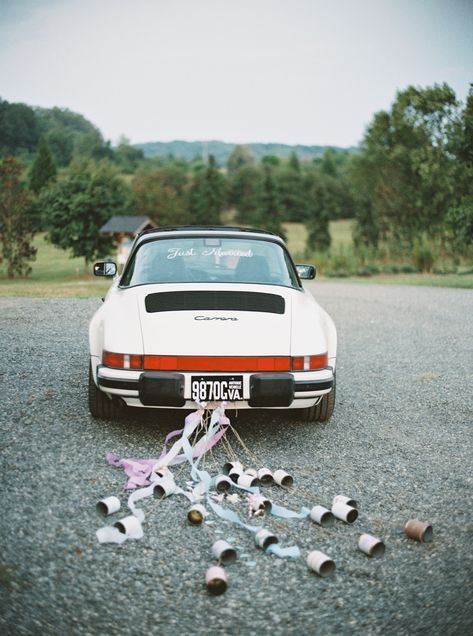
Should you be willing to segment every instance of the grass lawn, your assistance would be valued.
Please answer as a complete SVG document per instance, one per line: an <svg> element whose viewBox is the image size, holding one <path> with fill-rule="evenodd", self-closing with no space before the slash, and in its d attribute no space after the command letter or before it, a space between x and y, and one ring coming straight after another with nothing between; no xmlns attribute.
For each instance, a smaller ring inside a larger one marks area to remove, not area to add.
<svg viewBox="0 0 473 636"><path fill-rule="evenodd" d="M0 265L0 296L33 297L103 297L111 282L93 276L91 266L90 271L86 270L84 259L68 257L68 253L47 243L42 235L37 235L34 243L38 250L37 260L31 263L33 270L30 276L24 279L8 279ZM464 275L452 274L444 275L422 274L380 274L368 278L356 277L338 279L334 278L326 279L331 281L394 284L422 285L465 288L473 289L473 274ZM307 233L305 227L298 223L285 223L289 248L296 261L304 262L304 252ZM333 247L337 249L341 246L351 246L351 220L341 220L330 223Z"/></svg>
<svg viewBox="0 0 473 636"><path fill-rule="evenodd" d="M35 237L34 244L38 251L36 260L31 263L33 271L27 278L21 278L7 279L4 268L0 268L0 296L69 297L80 297L103 296L111 282L93 276L91 266L87 272L84 259L80 258L69 258L68 253L53 246L46 242L43 234Z"/></svg>

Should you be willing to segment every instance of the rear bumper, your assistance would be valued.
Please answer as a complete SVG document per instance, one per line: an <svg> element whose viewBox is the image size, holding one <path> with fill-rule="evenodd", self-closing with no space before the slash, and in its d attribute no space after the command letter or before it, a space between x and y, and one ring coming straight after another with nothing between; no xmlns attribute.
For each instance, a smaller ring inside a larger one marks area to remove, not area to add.
<svg viewBox="0 0 473 636"><path fill-rule="evenodd" d="M227 403L229 408L245 409L250 408L306 408L314 405L321 397L332 389L334 382L332 366L318 371L287 373L243 373L243 400ZM111 395L121 397L129 406L177 408L193 409L197 405L191 398L191 378L193 373L176 373L129 371L112 369L99 364L96 369L96 383L101 390ZM213 375L199 372L198 376ZM223 373L219 375L232 375Z"/></svg>

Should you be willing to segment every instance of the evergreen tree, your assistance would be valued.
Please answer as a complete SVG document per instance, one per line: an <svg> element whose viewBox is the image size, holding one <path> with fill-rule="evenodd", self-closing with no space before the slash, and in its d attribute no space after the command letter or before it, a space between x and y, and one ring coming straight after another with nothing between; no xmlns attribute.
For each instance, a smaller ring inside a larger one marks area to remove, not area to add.
<svg viewBox="0 0 473 636"><path fill-rule="evenodd" d="M22 166L14 157L6 157L0 164L0 262L6 262L7 277L12 278L17 274L21 276L28 275L31 271L28 261L34 260L37 250L31 245L36 229L30 213L32 197L28 190L24 188L21 182Z"/></svg>
<svg viewBox="0 0 473 636"><path fill-rule="evenodd" d="M192 222L197 225L216 225L220 224L220 216L224 206L225 198L225 182L217 167L214 157L210 154L207 166L196 170L193 177L189 192L189 206Z"/></svg>
<svg viewBox="0 0 473 636"><path fill-rule="evenodd" d="M259 226L263 229L274 232L286 240L286 235L283 227L281 223L280 207L276 185L273 176L272 170L270 165L266 164L264 167L264 178L263 185L260 208L260 219Z"/></svg>
<svg viewBox="0 0 473 636"><path fill-rule="evenodd" d="M259 211L263 185L263 174L260 168L250 164L245 164L237 172L230 176L229 181L229 192L228 197L230 205L235 206L237 210L237 221L242 225L248 225L253 226L258 225L259 219Z"/></svg>
<svg viewBox="0 0 473 636"><path fill-rule="evenodd" d="M29 177L30 189L37 194L49 183L56 179L57 171L56 167L46 139L43 135L39 140L38 151L35 160L32 165Z"/></svg>
<svg viewBox="0 0 473 636"><path fill-rule="evenodd" d="M329 227L330 216L328 208L329 196L327 190L323 181L319 179L314 179L310 186L310 191L308 197L308 215L306 225L308 231L307 248L311 250L325 251L329 249L331 243L331 239Z"/></svg>
<svg viewBox="0 0 473 636"><path fill-rule="evenodd" d="M301 169L300 163L296 152L292 151L289 160L289 167L296 172L300 173Z"/></svg>
<svg viewBox="0 0 473 636"><path fill-rule="evenodd" d="M227 168L230 175L236 172L242 167L246 165L254 165L255 161L255 157L253 153L247 146L241 145L236 145L229 157L227 161Z"/></svg>

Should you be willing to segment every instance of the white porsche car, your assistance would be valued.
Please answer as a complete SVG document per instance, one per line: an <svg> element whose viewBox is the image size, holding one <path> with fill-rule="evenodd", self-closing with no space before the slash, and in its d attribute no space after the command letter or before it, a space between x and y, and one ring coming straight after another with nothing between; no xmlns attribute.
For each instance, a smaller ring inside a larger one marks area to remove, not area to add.
<svg viewBox="0 0 473 636"><path fill-rule="evenodd" d="M337 335L333 321L301 283L301 279L314 279L316 269L310 265L294 265L283 240L273 233L252 229L225 227L190 227L148 229L136 238L121 276L117 275L116 264L109 262L95 263L95 275L115 277L103 303L90 322L89 409L94 417L108 419L115 417L120 406L158 408L195 409L197 401L208 403L209 407L225 400L227 409L299 409L298 416L307 421L327 421L334 410Z"/></svg>

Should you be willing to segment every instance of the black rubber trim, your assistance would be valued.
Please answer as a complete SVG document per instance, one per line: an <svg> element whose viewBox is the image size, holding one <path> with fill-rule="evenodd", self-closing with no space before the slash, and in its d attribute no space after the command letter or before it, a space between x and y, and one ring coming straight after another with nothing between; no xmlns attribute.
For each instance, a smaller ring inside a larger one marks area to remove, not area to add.
<svg viewBox="0 0 473 636"><path fill-rule="evenodd" d="M309 392L321 390L330 389L333 387L334 382L333 378L329 380L316 380L301 382L295 382L295 392Z"/></svg>
<svg viewBox="0 0 473 636"><path fill-rule="evenodd" d="M210 290L196 291L185 290L187 291L161 292L147 295L145 299L145 305L148 313L173 311L206 311L210 310L233 311L264 312L268 313L285 314L285 299L280 295L258 292L208 291Z"/></svg>
<svg viewBox="0 0 473 636"><path fill-rule="evenodd" d="M98 377L98 381L99 385L105 388L109 388L125 390L139 390L139 380L125 380L111 379Z"/></svg>

